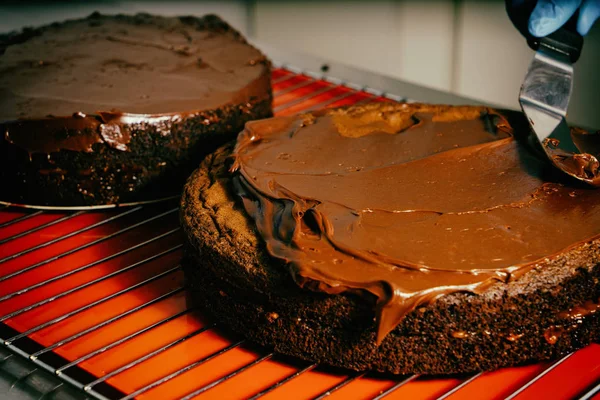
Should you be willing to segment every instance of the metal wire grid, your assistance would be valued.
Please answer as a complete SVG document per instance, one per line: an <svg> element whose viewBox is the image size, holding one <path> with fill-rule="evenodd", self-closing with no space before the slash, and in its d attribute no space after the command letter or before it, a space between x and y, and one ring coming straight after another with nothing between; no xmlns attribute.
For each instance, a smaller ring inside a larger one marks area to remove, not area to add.
<svg viewBox="0 0 600 400"><path fill-rule="evenodd" d="M29 335L155 281L180 269L180 265L175 265L158 274L22 332L17 332L6 326L4 321L123 273L179 249L180 243L115 271L61 293L0 316L0 343L15 353L27 358L43 369L49 371L61 380L81 389L88 395L98 399L132 399L211 360L245 344L245 340L238 340L219 350L201 358L128 394L120 392L105 382L110 379L204 332L218 328L217 323L212 323L176 339L100 377L92 376L77 366L83 362L99 354L116 347L192 311L187 309L151 324L120 339L72 360L67 360L55 354L54 350L185 290L182 286L152 299L127 311L45 347L28 340ZM381 100L407 100L400 97L372 90L307 71L300 71L286 65L284 70L279 78L274 79L274 86L299 78L299 82L280 90L275 90L275 97L324 81L330 84L278 106L274 110L280 114L288 109L305 103L304 111L338 104L359 93L365 94L363 101L369 101L377 97ZM174 207L158 211L143 220L125 227L117 231L1 277L1 282L33 270L39 267L146 225L160 218L176 215L178 209ZM151 246L160 239L176 233L180 228L174 228L130 247L44 281L0 297L0 301L4 301L70 276L106 261L123 255L143 246ZM130 215L148 209L153 206L139 206L124 211L55 239L28 248L0 260L0 267L6 262ZM263 350L262 356L219 378L185 395L183 399L190 399L206 392L264 361L278 357L278 355ZM307 364L261 391L248 395L252 400L266 395L304 374L318 367L318 364ZM9 245L12 240L32 234L51 226L64 223L85 213L81 210L31 228L14 236L0 240L0 245ZM552 364L522 385L507 398L512 399L526 390L548 373L569 358L570 354ZM319 399L327 397L365 375L365 373L354 373L314 398ZM419 378L418 374L399 378L396 383L373 398L382 399L407 384ZM442 400L453 395L480 377L482 373L463 378L455 387L438 397ZM0 229L43 215L44 211L30 211L24 215L0 224ZM590 399L600 393L600 380L579 395L580 399ZM320 101L309 101L319 96L340 88L340 86L352 89Z"/></svg>
<svg viewBox="0 0 600 400"><path fill-rule="evenodd" d="M13 343L31 333L90 308L99 303L93 303L22 333L2 339L5 346L19 354L24 355L41 367L52 372L65 381L85 391L94 398L107 399L111 398L96 390L97 386L111 377L123 372L209 329L213 329L218 325L212 324L204 327L167 344L154 351L86 384L62 372L100 353L117 346L190 311L189 309L164 319L86 355L65 364L58 368L39 360L40 356L126 316L152 305L167 297L179 292L184 288L179 288L132 309L123 314L105 321L98 325L71 336L53 345L34 352L30 353ZM122 399L131 399L232 349L243 345L244 341L240 340L208 356L194 362L121 398ZM190 399L234 377L249 368L275 356L274 352L267 354L222 377L188 394L184 399ZM318 364L310 364L249 398L255 399L265 395L304 373L316 368ZM552 364L508 397L512 399L567 359L570 354ZM349 376L343 381L320 394L316 399L325 398L355 380L363 377L366 373L356 373ZM105 301L157 279L179 268L178 266L127 288L101 300ZM373 399L381 399L419 376L411 375L400 380L390 388ZM477 374L466 379L460 384L438 398L444 399L455 393L481 375ZM62 294L1 317L1 321L8 319L10 315L18 314L66 295ZM581 395L582 400L590 398L600 391L600 383ZM165 253L164 251L153 256L130 265L126 270L133 268L149 260L154 259ZM176 208L128 227L140 226L160 216L175 212ZM166 234L162 234L142 243L149 244ZM50 224L44 224L25 232L34 232ZM90 228L86 227L73 232L79 235ZM91 281L72 290L80 290L90 285ZM118 254L122 254L134 248L108 256L113 258ZM119 214L118 217L131 213L133 209ZM103 221L104 223L114 220L113 216ZM94 262L83 267L88 268L98 263ZM81 213L73 213L68 216L72 218ZM98 280L108 279L108 275ZM113 234L105 237L113 237L118 234ZM11 297L21 292L15 292ZM63 218L63 222L69 218ZM32 213L27 216L39 213Z"/></svg>
<svg viewBox="0 0 600 400"><path fill-rule="evenodd" d="M13 395L11 398L27 400L32 398L50 400L84 400L91 399L91 397L85 396L82 392L63 382L49 372L38 369L34 364L23 358L18 356L4 348L0 346L0 393L9 392Z"/></svg>

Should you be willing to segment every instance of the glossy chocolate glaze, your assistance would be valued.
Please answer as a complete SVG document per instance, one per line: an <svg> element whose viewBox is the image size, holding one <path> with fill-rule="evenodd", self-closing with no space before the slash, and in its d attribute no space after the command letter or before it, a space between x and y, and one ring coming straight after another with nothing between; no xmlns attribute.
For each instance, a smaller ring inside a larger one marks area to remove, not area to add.
<svg viewBox="0 0 600 400"><path fill-rule="evenodd" d="M600 132L590 132L574 127L571 131L571 137L578 150L582 153L572 153L561 150L558 146L560 142L556 139L545 139L543 145L551 155L551 161L560 169L566 173L596 187L600 187L600 163L597 158L600 158Z"/></svg>
<svg viewBox="0 0 600 400"><path fill-rule="evenodd" d="M92 144L103 142L115 149L125 151L130 140L127 125L149 123L167 126L200 112L232 104L243 104L251 100L266 98L269 92L268 62L260 52L246 43L244 39L215 16L168 18L140 14L135 16L105 16L95 14L85 19L50 25L33 31L23 41L18 38L5 48L0 58L0 123L4 139L31 153L49 153L61 150L92 151Z"/></svg>
<svg viewBox="0 0 600 400"><path fill-rule="evenodd" d="M503 116L488 108L435 106L412 104L370 104L351 108L250 122L239 136L235 152L234 183L248 213L253 218L270 254L287 262L292 276L301 287L329 293L353 292L377 297L378 343L414 308L449 293L460 291L480 293L493 283L517 278L541 261L600 236L600 191L587 186L571 186L572 181L561 178L545 159L514 138L512 128Z"/></svg>

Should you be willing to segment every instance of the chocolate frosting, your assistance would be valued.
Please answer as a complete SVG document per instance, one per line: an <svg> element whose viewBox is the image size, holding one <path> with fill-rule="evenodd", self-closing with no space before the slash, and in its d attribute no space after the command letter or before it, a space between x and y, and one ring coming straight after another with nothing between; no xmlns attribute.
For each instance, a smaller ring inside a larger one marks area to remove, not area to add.
<svg viewBox="0 0 600 400"><path fill-rule="evenodd" d="M460 291L480 293L495 282L508 282L551 257L600 236L600 190L557 179L556 170L544 159L513 136L512 128L503 116L488 108L436 106L413 104L370 104L351 108L250 122L239 136L235 152L234 185L272 256L286 261L293 278L301 287L333 294L349 292L376 297L377 339L379 343L414 308L449 293Z"/></svg>
<svg viewBox="0 0 600 400"><path fill-rule="evenodd" d="M118 150L125 151L131 138L124 124L176 122L182 117L232 104L244 104L253 98L264 98L269 92L268 62L260 52L246 43L244 39L216 16L167 18L139 14L135 16L103 16L96 13L85 19L55 24L36 30L27 38L7 46L0 58L0 121L5 139L32 153L47 153L60 150L91 151L94 143L104 142Z"/></svg>
<svg viewBox="0 0 600 400"><path fill-rule="evenodd" d="M573 153L561 150L558 146L561 142L556 139L546 139L542 145L546 148L546 152L551 155L551 161L560 169L568 174L596 187L600 187L600 163L597 158L600 158L600 131L595 133L589 132L579 128L571 128L571 138L576 147L582 153Z"/></svg>

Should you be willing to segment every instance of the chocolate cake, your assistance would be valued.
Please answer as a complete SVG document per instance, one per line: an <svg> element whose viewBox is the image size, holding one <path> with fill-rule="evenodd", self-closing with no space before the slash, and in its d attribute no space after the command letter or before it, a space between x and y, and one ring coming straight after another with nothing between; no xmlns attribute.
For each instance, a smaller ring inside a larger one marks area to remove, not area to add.
<svg viewBox="0 0 600 400"><path fill-rule="evenodd" d="M235 137L247 121L271 116L270 62L235 30L217 16L165 18L146 14L106 16L95 13L87 18L63 22L0 37L0 169L1 201L39 205L96 205L155 199L179 193L185 180L206 154Z"/></svg>
<svg viewBox="0 0 600 400"><path fill-rule="evenodd" d="M527 124L519 113L501 113L488 108L378 103L249 122L234 145L225 146L207 157L186 183L182 200L181 218L186 240L184 269L194 300L235 331L278 352L345 368L396 373L441 374L479 371L558 357L600 338L600 190L569 178L551 165L539 150L529 145Z"/></svg>

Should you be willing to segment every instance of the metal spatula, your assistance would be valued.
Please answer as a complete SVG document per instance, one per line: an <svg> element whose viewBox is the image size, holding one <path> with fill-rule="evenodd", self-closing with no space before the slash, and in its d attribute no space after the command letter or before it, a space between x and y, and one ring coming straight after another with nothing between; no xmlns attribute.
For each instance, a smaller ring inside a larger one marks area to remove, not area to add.
<svg viewBox="0 0 600 400"><path fill-rule="evenodd" d="M536 52L522 85L519 98L520 105L529 122L537 140L552 163L566 173L579 180L595 185L600 185L600 174L596 151L598 140L590 136L591 140L574 140L565 119L573 84L573 65L579 57L583 44L583 38L571 27L564 27L544 38L529 38L528 43Z"/></svg>

